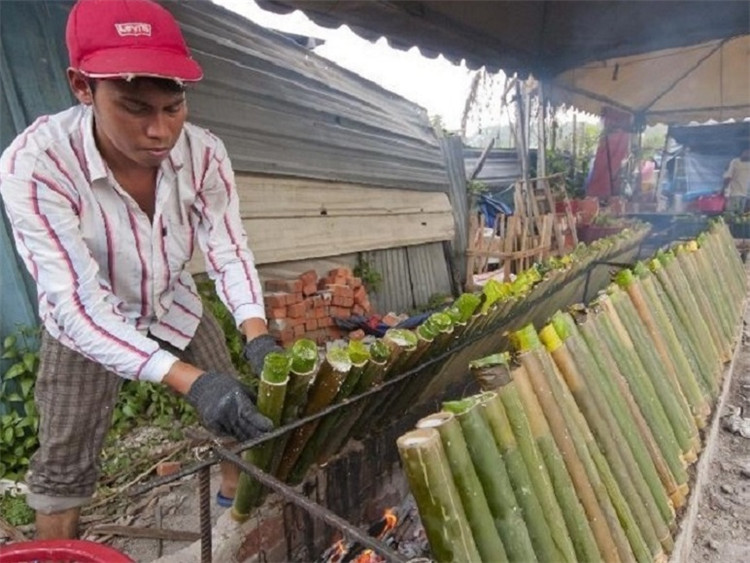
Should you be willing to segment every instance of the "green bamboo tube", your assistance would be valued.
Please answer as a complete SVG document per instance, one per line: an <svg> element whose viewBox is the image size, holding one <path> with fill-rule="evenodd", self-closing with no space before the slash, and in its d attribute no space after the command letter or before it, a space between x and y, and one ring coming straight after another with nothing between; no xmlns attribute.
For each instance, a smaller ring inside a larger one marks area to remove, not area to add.
<svg viewBox="0 0 750 563"><path fill-rule="evenodd" d="M402 463L411 491L414 496L430 547L432 557L438 562L456 562L475 563L481 559L456 488L438 431L431 428L412 430L398 438L397 445Z"/></svg>
<svg viewBox="0 0 750 563"><path fill-rule="evenodd" d="M596 460L597 450L601 452L608 467L600 471L603 480L610 477L606 474L610 472L618 488L609 487L611 498L637 560L650 561L651 555L658 556L662 551L662 544L672 547L670 531L642 474L625 441L618 442L617 438L622 439L616 424L611 425L594 401L590 389L585 385L583 377L563 339L568 340L569 336L564 320L553 316L553 323L544 327L539 335L567 384L567 391L561 395L569 403L574 402L585 419L581 426L582 433L587 440L594 439L599 448L592 448L592 456ZM576 406L571 406L571 411L575 417ZM597 465L604 466L600 461ZM636 526L640 533L636 533Z"/></svg>
<svg viewBox="0 0 750 563"><path fill-rule="evenodd" d="M680 429L675 428L675 434L679 439L682 433L686 441L688 450L693 447L697 453L701 448L697 422L678 380L675 364L651 311L645 303L641 286L629 269L623 269L616 275L615 280L620 287L612 286L609 291L613 293L620 293L625 289L629 299L618 298L613 301L624 322L648 375L651 379L672 425L678 425Z"/></svg>
<svg viewBox="0 0 750 563"><path fill-rule="evenodd" d="M640 547L646 547L626 503L609 471L592 437L583 431L586 423L582 416L576 417L577 408L573 400L567 401L563 392L564 384L551 359L544 349L533 326L528 326L513 334L520 350L519 359L526 369L552 429L552 433L555 438L570 442L586 478L590 484L599 507L604 517L603 523L608 529L621 561L633 561L636 555L640 561ZM562 447L563 457L567 458ZM558 421L553 424L552 417Z"/></svg>
<svg viewBox="0 0 750 563"><path fill-rule="evenodd" d="M572 550L573 560L582 562L599 561L600 556L583 508L575 494L575 490L548 428L540 425L535 436L525 412L514 381L509 381L495 390L502 403L513 433L523 458L536 495L542 506L544 515L559 549L566 554L566 559L570 559ZM540 441L546 443L546 447L555 448L545 456L542 454L541 447L536 444ZM560 475L553 482L549 465L557 467L556 473ZM566 509L564 514L559 504L564 502Z"/></svg>
<svg viewBox="0 0 750 563"><path fill-rule="evenodd" d="M339 451L346 443L350 435L352 428L362 413L368 401L363 399L348 408L347 412L343 412L333 427L328 439L321 449L321 453L317 459L318 463L322 463L322 460L327 459ZM378 339L371 344L369 349L370 359L365 368L351 395L356 396L382 383L387 364L390 357L391 350L382 340Z"/></svg>
<svg viewBox="0 0 750 563"><path fill-rule="evenodd" d="M747 286L747 279L744 267L735 246L734 241L726 225L712 224L707 233L707 243L712 250L711 257L720 262L718 271L722 271L726 274L730 274L728 278L730 285L733 289L733 295L738 302L744 298Z"/></svg>
<svg viewBox="0 0 750 563"><path fill-rule="evenodd" d="M469 323L481 305L481 298L478 294L472 293L462 293L452 304L446 312L453 319L455 327L454 334L454 341L459 341L469 332Z"/></svg>
<svg viewBox="0 0 750 563"><path fill-rule="evenodd" d="M450 470L478 551L482 561L493 561L504 562L508 560L504 547L494 523L494 520L472 461L459 423L453 414L444 411L433 414L418 421L417 428L435 428L439 432Z"/></svg>
<svg viewBox="0 0 750 563"><path fill-rule="evenodd" d="M537 560L527 527L523 519L507 473L506 467L493 439L491 431L473 399L466 399L462 401L448 402L443 404L444 409L456 415L466 442L472 462L475 468L494 520L494 524L502 540L509 561L537 562Z"/></svg>
<svg viewBox="0 0 750 563"><path fill-rule="evenodd" d="M575 553L563 521L561 520L555 530L555 534L550 526L542 505L536 494L528 469L518 445L502 402L496 393L491 392L482 395L479 407L492 432L493 436L503 458L518 503L521 508L525 522L539 561L551 561L576 563ZM562 537L555 535L562 533Z"/></svg>
<svg viewBox="0 0 750 563"><path fill-rule="evenodd" d="M645 306L649 308L658 329L664 338L674 363L676 376L680 387L689 404L698 428L704 428L711 411L711 407L708 399L709 395L703 391L699 383L702 377L697 360L689 352L689 347L683 347L666 310L655 289L655 280L653 276L642 264L634 271L639 277L642 294Z"/></svg>
<svg viewBox="0 0 750 563"><path fill-rule="evenodd" d="M577 558L579 562L619 561L619 557L588 480L573 479L572 475L567 468L567 464L572 458L564 459L565 452L561 452L552 433L542 408L534 392L526 369L520 365L511 371L515 393L506 391L507 386L500 390L500 394L514 427L515 436L523 435L523 413L525 413L529 429L544 463L540 466L534 456L527 462L530 470L535 467L547 467L556 500L562 510L564 520L575 549ZM605 558L601 553L591 520L586 511L585 503L589 504L596 511L593 522L599 530L599 537L603 539L609 538L605 544L608 550L609 557ZM582 493L578 493L580 484ZM520 411L517 403L521 404Z"/></svg>
<svg viewBox="0 0 750 563"><path fill-rule="evenodd" d="M343 410L339 410L321 419L316 429L305 445L294 468L290 474L289 480L293 483L300 482L328 439L332 430L342 414ZM348 343L347 352L352 365L331 404L339 403L348 398L355 388L370 358L370 353L366 346L360 341L353 340ZM321 463L328 459L324 458Z"/></svg>
<svg viewBox="0 0 750 563"><path fill-rule="evenodd" d="M608 435L602 438L619 446L629 474L634 475L633 481L637 483L639 473L652 497L659 513L666 524L671 527L675 521L675 514L667 493L677 490L677 486L664 463L664 467L670 478L671 491L667 490L651 457L643 442L622 398L618 396L615 401L610 398L605 390L605 376L601 373L595 357L591 353L570 314L557 313L553 318L553 325L581 378L582 392L574 390L575 382L568 381L568 385L578 402L577 394L583 395L579 403L588 419L588 410L593 410L596 414L591 418L598 416L603 420ZM563 375L567 372L559 363ZM561 357L561 364L567 361ZM553 358L558 361L553 352Z"/></svg>
<svg viewBox="0 0 750 563"><path fill-rule="evenodd" d="M624 292L613 284L608 291L611 298L609 302L615 309L630 338L625 343L632 343L634 351L640 359L646 377L650 382L667 417L683 453L684 458L691 463L696 459L701 447L699 435L688 405L680 391L679 396L670 383L669 376L664 376L662 367L644 327L631 301Z"/></svg>
<svg viewBox="0 0 750 563"><path fill-rule="evenodd" d="M680 293L689 309L690 314L699 316L706 328L722 363L728 362L731 357L723 337L721 330L716 321L713 309L704 294L702 283L691 284L683 268L685 263L679 259L680 248L679 244L671 251L663 254L664 266ZM689 291L689 295L684 293Z"/></svg>
<svg viewBox="0 0 750 563"><path fill-rule="evenodd" d="M658 279L657 271L661 269L661 264L653 259L649 264L649 268L653 275L654 280L653 287L656 294L661 302L670 323L678 334L683 335L680 341L686 354L694 359L701 377L698 381L704 395L714 400L718 395L719 388L715 373L720 367L719 362L711 359L708 349L694 339L691 329L685 326L683 316L679 313L667 291L663 282Z"/></svg>
<svg viewBox="0 0 750 563"><path fill-rule="evenodd" d="M303 417L313 415L328 406L335 397L351 368L351 361L346 350L342 348L333 348L328 351L309 392L309 397L302 414ZM277 471L277 477L283 481L287 480L305 445L316 429L321 419L317 419L297 428L291 434Z"/></svg>
<svg viewBox="0 0 750 563"><path fill-rule="evenodd" d="M318 369L319 353L315 342L308 339L298 339L288 351L291 361L291 366L280 424L282 426L289 424L299 418L306 402L309 389ZM274 441L272 461L270 465L269 473L276 475L281 459L290 436L288 432Z"/></svg>
<svg viewBox="0 0 750 563"><path fill-rule="evenodd" d="M291 364L291 360L287 354L271 352L265 357L264 364L259 381L257 405L258 411L272 421L275 427L279 426L281 420ZM232 518L242 523L249 518L251 510L261 498L263 488L260 482L243 472L239 476L238 484L231 512ZM273 442L267 442L243 453L244 460L265 471L270 464L273 451Z"/></svg>
<svg viewBox="0 0 750 563"><path fill-rule="evenodd" d="M600 324L605 338L632 393L663 452L673 474L677 475L677 466L683 466L684 449L678 439L650 378L646 373L640 358L635 350L635 346L625 326L617 309L611 301L618 295L612 295L607 298L602 297L597 301L609 322ZM692 447L688 441L688 449Z"/></svg>
<svg viewBox="0 0 750 563"><path fill-rule="evenodd" d="M700 288L695 298L704 314L710 315L710 320L713 324L723 346L725 357L731 358L733 337L731 324L724 308L724 300L721 293L713 283L712 273L704 270L698 262L695 251L688 250L694 248L694 244L678 245L676 252L677 261L682 268L682 272L690 287Z"/></svg>
<svg viewBox="0 0 750 563"><path fill-rule="evenodd" d="M717 308L727 339L731 346L734 342L735 336L735 324L734 303L731 298L732 290L725 288L716 270L712 266L706 250L701 248L697 239L689 242L686 246L688 253L687 258L693 262L695 274L705 282L707 293Z"/></svg>
<svg viewBox="0 0 750 563"><path fill-rule="evenodd" d="M659 258L655 258L648 262L649 267L655 274L665 291L682 323L697 349L705 355L713 373L717 374L720 368L720 356L704 320L698 317L698 313L691 307L690 296L685 293L686 289L678 287L669 271L674 269L667 270L665 263L674 259L671 254L661 253Z"/></svg>
<svg viewBox="0 0 750 563"><path fill-rule="evenodd" d="M609 317L601 309L588 315L586 322L578 325L588 348L598 365L602 378L600 379L609 404L619 404L621 418L629 418L635 423L640 439L646 447L664 485L675 507L683 507L688 489L687 485L688 475L681 457L681 453L665 415L658 413L649 402L653 397L641 396L640 387L635 380L632 386L623 374L623 370L635 370L626 350L622 348L620 340L615 336L616 332ZM639 393L640 402L635 398L636 391ZM659 431L663 424L666 430ZM628 426L620 424L624 429Z"/></svg>

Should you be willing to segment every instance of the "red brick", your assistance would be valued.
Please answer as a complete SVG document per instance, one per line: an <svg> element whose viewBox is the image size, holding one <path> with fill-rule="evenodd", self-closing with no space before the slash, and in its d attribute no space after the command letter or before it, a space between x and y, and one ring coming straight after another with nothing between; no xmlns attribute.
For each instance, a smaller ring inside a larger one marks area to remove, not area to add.
<svg viewBox="0 0 750 563"><path fill-rule="evenodd" d="M365 312L367 314L371 313L372 311L372 307L370 302L369 299L365 300L359 304Z"/></svg>
<svg viewBox="0 0 750 563"><path fill-rule="evenodd" d="M273 319L281 319L287 317L287 308L282 306L283 307L279 307L270 309L266 309L267 317Z"/></svg>
<svg viewBox="0 0 750 563"><path fill-rule="evenodd" d="M304 334L305 330L305 324L303 323L299 323L301 324L296 325L293 330L293 333L295 337L300 337Z"/></svg>
<svg viewBox="0 0 750 563"><path fill-rule="evenodd" d="M350 308L354 305L354 301L353 297L345 297L344 296L342 305L345 307Z"/></svg>
<svg viewBox="0 0 750 563"><path fill-rule="evenodd" d="M319 327L324 328L335 325L333 318L327 316L320 319L318 319L318 323Z"/></svg>
<svg viewBox="0 0 750 563"><path fill-rule="evenodd" d="M329 271L328 276L333 278L336 277L350 278L354 276L353 275L351 268L345 267L338 267Z"/></svg>
<svg viewBox="0 0 750 563"><path fill-rule="evenodd" d="M361 305L356 304L352 307L351 311L352 315L359 316L361 316L365 314L365 312Z"/></svg>
<svg viewBox="0 0 750 563"><path fill-rule="evenodd" d="M312 319L316 318L314 309L307 309L305 313L305 318L308 319Z"/></svg>
<svg viewBox="0 0 750 563"><path fill-rule="evenodd" d="M353 290L353 295L355 302L361 304L364 300L368 298L365 288L361 286Z"/></svg>
<svg viewBox="0 0 750 563"><path fill-rule="evenodd" d="M363 287L363 283L360 277L353 277L350 281L350 286L354 289L356 289L360 287Z"/></svg>
<svg viewBox="0 0 750 563"><path fill-rule="evenodd" d="M281 292L296 293L302 291L303 284L301 280L290 280L274 279L272 280L267 280L265 284L266 290L272 292Z"/></svg>
<svg viewBox="0 0 750 563"><path fill-rule="evenodd" d="M323 318L327 316L325 308L322 306L320 306L313 309L315 318L319 319Z"/></svg>
<svg viewBox="0 0 750 563"><path fill-rule="evenodd" d="M270 309L278 308L286 306L287 293L281 292L274 292L270 293L266 293L264 296L264 302L266 307Z"/></svg>
<svg viewBox="0 0 750 563"><path fill-rule="evenodd" d="M317 291L317 284L315 283L309 283L305 285L304 285L302 289L302 292L303 296L309 296L315 294Z"/></svg>
<svg viewBox="0 0 750 563"><path fill-rule="evenodd" d="M303 285L316 284L318 280L318 276L316 270L309 270L303 273L298 277L303 283Z"/></svg>
<svg viewBox="0 0 750 563"><path fill-rule="evenodd" d="M348 318L350 315L350 310L343 307L332 306L330 312L331 316L341 318Z"/></svg>
<svg viewBox="0 0 750 563"><path fill-rule="evenodd" d="M326 329L326 331L329 337L335 339L340 338L343 336L343 332L337 327L330 327Z"/></svg>
<svg viewBox="0 0 750 563"><path fill-rule="evenodd" d="M318 329L318 322L317 320L313 318L314 319L308 319L305 323L305 330L310 331Z"/></svg>
<svg viewBox="0 0 750 563"><path fill-rule="evenodd" d="M291 318L300 318L304 317L307 309L305 302L301 302L287 307L287 316Z"/></svg>
<svg viewBox="0 0 750 563"><path fill-rule="evenodd" d="M348 336L352 340L362 340L365 336L365 332L361 329L357 329L359 330L351 331Z"/></svg>
<svg viewBox="0 0 750 563"><path fill-rule="evenodd" d="M272 330L277 332L281 332L288 328L291 326L288 319L272 319L268 321L268 327L270 332Z"/></svg>
<svg viewBox="0 0 750 563"><path fill-rule="evenodd" d="M156 474L159 476L165 476L174 474L178 472L181 468L181 462L177 461L162 461L157 465L156 470Z"/></svg>

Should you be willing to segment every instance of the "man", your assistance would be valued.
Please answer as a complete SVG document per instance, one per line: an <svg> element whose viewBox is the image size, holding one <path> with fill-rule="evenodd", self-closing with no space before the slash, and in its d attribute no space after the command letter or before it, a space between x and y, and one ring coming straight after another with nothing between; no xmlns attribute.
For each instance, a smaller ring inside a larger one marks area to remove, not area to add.
<svg viewBox="0 0 750 563"><path fill-rule="evenodd" d="M739 158L732 159L727 170L724 174L724 189L725 193L728 197L727 211L740 214L747 211L747 207L748 195L750 195L750 149L745 149L741 153Z"/></svg>
<svg viewBox="0 0 750 563"><path fill-rule="evenodd" d="M71 63L66 76L79 105L56 115L41 117L14 141L0 158L0 190L19 253L37 285L43 331L35 396L40 416L40 448L30 461L28 504L37 511L37 534L40 539L76 537L80 508L94 492L99 470L99 455L123 378L165 383L195 406L204 424L212 431L244 441L270 429L272 423L256 411L251 399L236 378L219 325L203 307L187 267L196 243L205 256L208 272L247 341L243 354L257 374L267 353L279 348L267 333L261 287L241 222L231 163L222 142L206 130L188 124L184 84L202 79L202 70L189 53L176 22L166 10L149 0L78 0L69 17L65 34ZM237 469L224 466L220 498L231 499L236 485Z"/></svg>

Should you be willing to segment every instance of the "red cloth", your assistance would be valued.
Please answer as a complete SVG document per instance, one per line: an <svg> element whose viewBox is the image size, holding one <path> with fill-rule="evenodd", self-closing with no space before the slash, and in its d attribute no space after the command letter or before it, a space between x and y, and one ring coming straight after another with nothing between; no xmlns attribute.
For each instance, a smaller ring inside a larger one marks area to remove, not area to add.
<svg viewBox="0 0 750 563"><path fill-rule="evenodd" d="M620 185L619 176L622 161L628 156L630 143L630 130L632 122L632 115L613 108L605 108L602 118L604 122L604 133L600 140L591 174L586 189L586 195L606 199L614 195L620 195Z"/></svg>

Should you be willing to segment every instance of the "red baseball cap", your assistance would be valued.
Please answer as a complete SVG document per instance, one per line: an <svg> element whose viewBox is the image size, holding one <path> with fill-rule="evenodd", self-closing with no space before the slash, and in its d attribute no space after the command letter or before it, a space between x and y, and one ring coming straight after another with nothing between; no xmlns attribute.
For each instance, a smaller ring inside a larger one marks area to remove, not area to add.
<svg viewBox="0 0 750 563"><path fill-rule="evenodd" d="M192 58L176 21L166 9L151 0L78 0L68 17L66 31L66 40L71 66L92 77L103 78L149 76L170 79L182 82L199 81L203 75L200 65Z"/></svg>

